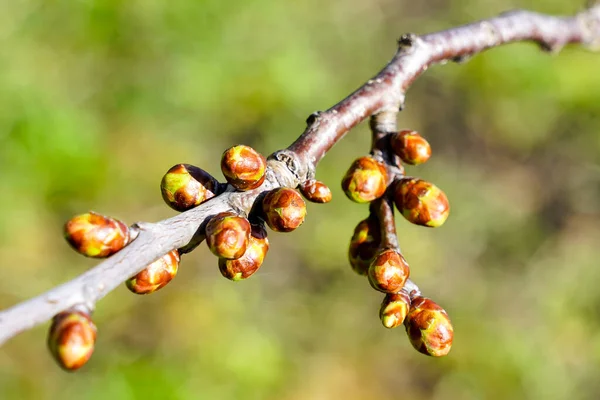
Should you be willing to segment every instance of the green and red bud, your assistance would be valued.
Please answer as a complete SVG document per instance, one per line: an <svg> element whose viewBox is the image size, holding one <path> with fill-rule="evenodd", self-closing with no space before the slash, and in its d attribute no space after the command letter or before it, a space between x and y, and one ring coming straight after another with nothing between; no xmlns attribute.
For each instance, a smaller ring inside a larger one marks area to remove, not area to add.
<svg viewBox="0 0 600 400"><path fill-rule="evenodd" d="M385 165L371 157L365 156L354 161L342 180L342 188L344 192L349 199L358 203L364 203L372 201L382 196L386 190L388 177Z"/></svg>
<svg viewBox="0 0 600 400"><path fill-rule="evenodd" d="M323 182L316 180L307 180L299 186L300 191L305 198L309 201L316 203L326 203L330 202L332 198L332 194L330 189Z"/></svg>
<svg viewBox="0 0 600 400"><path fill-rule="evenodd" d="M273 230L279 232L291 232L300 226L304 221L306 214L306 205L299 193L295 190L283 187L268 192L262 201L262 208L265 220L268 226Z"/></svg>
<svg viewBox="0 0 600 400"><path fill-rule="evenodd" d="M411 301L409 296L404 290L397 293L387 293L381 305L380 312L380 318L383 326L390 329L401 325L404 321L409 311Z"/></svg>
<svg viewBox="0 0 600 400"><path fill-rule="evenodd" d="M398 292L403 288L405 283L409 276L410 271L409 266L405 259L397 250L391 249L385 249L376 255L371 264L368 271L369 282L374 289L386 293L394 293Z"/></svg>
<svg viewBox="0 0 600 400"><path fill-rule="evenodd" d="M102 258L110 256L120 250L127 245L130 239L129 228L122 222L114 218L107 217L93 212L78 215L70 219L64 226L64 234L65 238L74 250L87 257Z"/></svg>
<svg viewBox="0 0 600 400"><path fill-rule="evenodd" d="M403 130L392 135L390 142L392 149L396 155L400 157L402 161L408 164L415 165L421 164L427 161L431 155L431 148L429 144L418 132L409 130Z"/></svg>
<svg viewBox="0 0 600 400"><path fill-rule="evenodd" d="M453 337L453 327L446 311L430 299L419 296L412 299L410 310L405 320L406 332L411 343L416 350L426 355L438 357L448 354L451 348Z"/></svg>
<svg viewBox="0 0 600 400"><path fill-rule="evenodd" d="M178 250L173 250L152 263L142 271L129 279L125 283L127 288L132 292L136 294L147 294L155 292L170 282L177 274L180 258Z"/></svg>
<svg viewBox="0 0 600 400"><path fill-rule="evenodd" d="M242 191L249 190L259 187L263 182L265 178L266 165L266 161L265 157L249 146L242 145L238 145L230 148L223 153L221 161L221 170L227 181L229 183L237 189Z"/></svg>
<svg viewBox="0 0 600 400"><path fill-rule="evenodd" d="M162 196L166 204L178 211L185 211L195 207L218 194L219 190L219 182L213 177L205 171L195 166L188 164L177 164L168 170L161 182L161 190Z"/></svg>
<svg viewBox="0 0 600 400"><path fill-rule="evenodd" d="M245 252L242 257L234 260L228 260L220 258L218 262L220 273L226 278L235 281L243 280L251 276L259 269L263 262L269 247L269 243L266 230L262 224L253 224L249 242Z"/></svg>
<svg viewBox="0 0 600 400"><path fill-rule="evenodd" d="M249 240L251 229L249 221L245 218L229 212L225 212L217 215L210 220L206 226L205 231L207 244L212 253L221 258L230 259L238 259L245 253Z"/></svg>
<svg viewBox="0 0 600 400"><path fill-rule="evenodd" d="M442 190L431 183L420 179L410 178L407 178L397 181L394 194L394 201L397 208L406 219L414 224L431 227L439 227L445 222L449 214L450 208L448 199Z"/></svg>
<svg viewBox="0 0 600 400"><path fill-rule="evenodd" d="M59 313L53 318L51 326L48 333L48 345L50 352L58 364L64 369L68 371L73 371L83 366L89 359L93 353L97 331L96 327L88 314L81 311L70 310Z"/></svg>
<svg viewBox="0 0 600 400"><path fill-rule="evenodd" d="M351 267L357 273L361 275L367 275L369 267L379 248L381 241L381 234L379 222L375 217L370 217L360 222L356 227L350 242L348 256Z"/></svg>

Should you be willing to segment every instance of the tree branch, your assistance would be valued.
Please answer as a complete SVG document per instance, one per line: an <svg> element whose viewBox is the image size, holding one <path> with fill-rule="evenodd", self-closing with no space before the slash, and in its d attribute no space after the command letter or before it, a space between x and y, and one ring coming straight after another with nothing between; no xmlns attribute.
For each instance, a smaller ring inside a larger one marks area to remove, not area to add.
<svg viewBox="0 0 600 400"><path fill-rule="evenodd" d="M517 41L532 41L538 43L543 50L555 52L571 42L594 48L600 45L600 5L596 5L572 17L553 17L525 11L516 11L464 26L419 37L412 34L403 35L400 39L397 53L382 71L349 96L325 112L314 113L308 118L306 131L288 148L270 155L266 182L257 189L246 192L234 192L231 188L226 192L191 210L169 219L154 223L138 223L133 228L136 239L122 250L80 276L43 294L0 312L0 345L13 336L48 320L59 312L78 305L93 309L95 303L127 279L144 269L147 265L170 251L188 245L211 216L224 211L232 210L248 214L259 194L280 186L296 187L302 182L313 177L316 166L329 150L352 128L369 116L387 111L396 112L403 107L406 91L417 77L433 64L449 61L462 61L475 54L490 48Z"/></svg>

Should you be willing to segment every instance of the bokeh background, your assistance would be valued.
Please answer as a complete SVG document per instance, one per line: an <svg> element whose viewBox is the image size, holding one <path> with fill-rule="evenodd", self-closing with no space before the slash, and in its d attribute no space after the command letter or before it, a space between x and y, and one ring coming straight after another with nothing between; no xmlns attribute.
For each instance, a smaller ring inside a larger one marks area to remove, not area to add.
<svg viewBox="0 0 600 400"><path fill-rule="evenodd" d="M452 204L451 217L441 229L429 230L398 221L400 242L421 290L449 310L456 332L452 353L444 359L426 358L412 349L402 328L386 331L377 319L381 297L347 265L347 245L355 225L367 215L367 207L348 202L338 186L351 160L366 153L370 139L364 124L350 133L320 164L317 177L333 187L334 201L327 205L309 205L307 222L293 234L271 234L271 250L261 270L246 282L233 283L220 277L214 257L203 246L183 260L178 277L162 291L141 298L121 287L99 303L95 316L99 331L95 355L81 371L69 375L58 368L45 350L47 324L20 335L0 348L0 399L25 399L598 399L600 393L600 55L569 47L554 57L529 44L516 44L481 54L465 64L431 68L409 91L406 110L400 116L400 126L420 130L431 142L435 153L430 162L408 172L432 180L447 192ZM395 52L395 39L405 32L427 33L520 7L551 13L575 13L579 1L440 0L420 1L396 0L271 1L263 0L128 0L79 1L2 0L0 20L0 309L45 291L96 264L73 253L62 238L62 224L73 215L90 209L129 221L155 221L175 215L160 198L159 183L164 172L176 162L194 163L221 178L218 163L222 150L243 142L266 154L286 146L303 131L305 118L313 111L330 107L376 73Z"/></svg>

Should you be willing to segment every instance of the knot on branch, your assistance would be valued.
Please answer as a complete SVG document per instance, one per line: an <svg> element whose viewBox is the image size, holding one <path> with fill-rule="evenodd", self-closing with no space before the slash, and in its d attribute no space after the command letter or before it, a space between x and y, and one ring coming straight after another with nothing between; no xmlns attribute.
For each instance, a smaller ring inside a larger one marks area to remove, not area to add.
<svg viewBox="0 0 600 400"><path fill-rule="evenodd" d="M320 111L315 111L308 116L310 117L307 117L306 122L307 126L309 126L309 127L318 119L322 112Z"/></svg>
<svg viewBox="0 0 600 400"><path fill-rule="evenodd" d="M280 150L273 153L268 160L269 170L266 178L278 186L295 188L302 182L307 181L308 171L308 167L298 157L295 152L287 150Z"/></svg>
<svg viewBox="0 0 600 400"><path fill-rule="evenodd" d="M407 49L413 46L417 39L417 35L413 33L407 33L405 34L404 34L399 38L397 42L399 47L399 49Z"/></svg>

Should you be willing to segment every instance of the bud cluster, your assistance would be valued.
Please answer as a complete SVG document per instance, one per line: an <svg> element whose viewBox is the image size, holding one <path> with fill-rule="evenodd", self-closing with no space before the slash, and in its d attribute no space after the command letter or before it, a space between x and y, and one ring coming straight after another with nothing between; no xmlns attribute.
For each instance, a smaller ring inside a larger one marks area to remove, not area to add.
<svg viewBox="0 0 600 400"><path fill-rule="evenodd" d="M418 165L427 161L431 155L430 145L418 132L407 130L389 133L380 129L395 126L395 119L391 122L385 114L379 119L375 115L370 123L374 134L372 155L356 159L342 179L342 189L349 199L358 203L371 203L370 215L356 226L350 241L348 256L352 269L360 275L366 275L372 288L385 294L379 314L383 326L390 329L404 324L411 344L420 352L432 356L444 356L450 351L453 335L452 325L446 312L431 300L421 297L415 284L409 281L410 267L400 251L396 237L393 207L392 202L408 222L429 227L439 227L445 222L449 214L449 202L444 193L436 186L421 179L404 177L404 168L399 160L410 165ZM390 146L383 148L385 142Z"/></svg>
<svg viewBox="0 0 600 400"><path fill-rule="evenodd" d="M355 160L342 179L342 189L348 198L358 203L372 203L370 216L356 226L350 242L348 257L352 268L356 273L367 277L372 288L386 294L380 309L380 320L387 329L404 324L411 343L420 352L436 357L449 353L453 335L452 325L445 311L431 300L421 297L415 285L409 281L410 269L397 244L394 225L392 200L405 218L415 224L432 227L441 226L449 215L449 205L445 194L434 185L421 179L404 177L404 168L396 159L415 166L429 160L431 150L428 142L413 130L388 134L389 154L378 152ZM265 157L249 146L237 145L226 150L221 157L221 170L228 184L220 183L203 169L190 164L177 164L165 172L160 185L162 198L169 207L180 212L188 211L226 191L250 192L246 195L241 194L235 208L212 216L200 226L191 242L180 249L171 250L125 281L126 287L135 294L150 294L166 286L177 274L181 255L190 251L205 239L210 251L217 257L219 272L228 280L239 281L252 276L262 265L269 249L265 223L275 232L292 232L302 224L306 216L306 205L300 193L310 202L326 203L332 200L331 190L322 182L310 178L298 185L299 192L293 188L281 187L271 181L266 181L268 165ZM62 368L71 371L82 367L91 356L96 338L96 328L86 307L78 306L55 315L48 334L48 343L51 354ZM136 228L130 228L119 220L91 212L74 217L65 224L64 235L69 244L79 253L88 257L109 257L124 248L139 233ZM389 206L386 213L377 210L385 204Z"/></svg>

